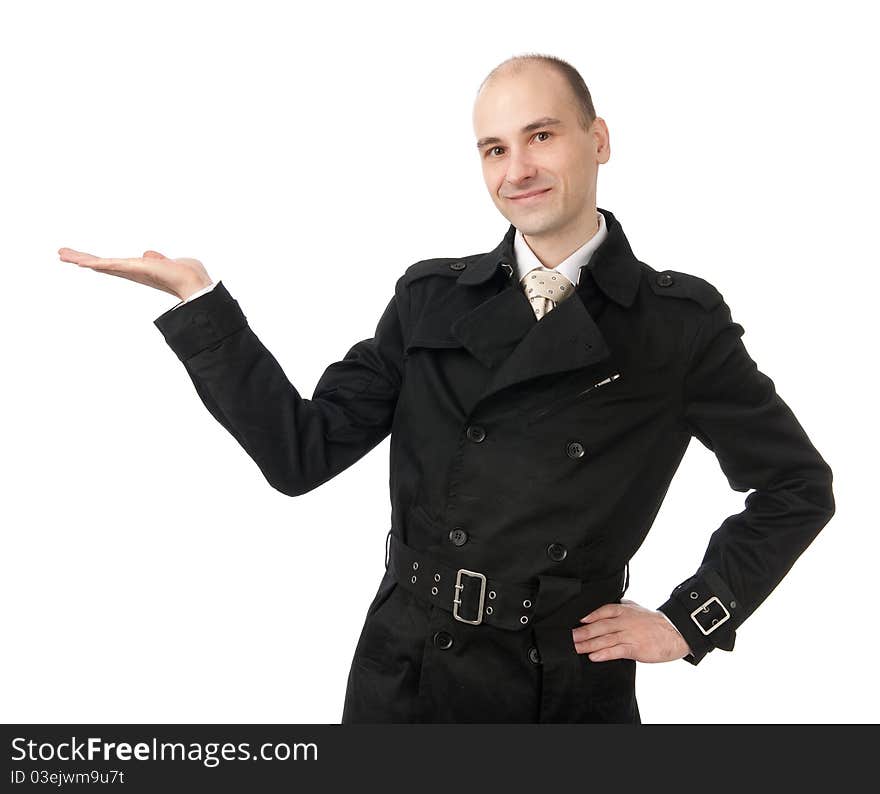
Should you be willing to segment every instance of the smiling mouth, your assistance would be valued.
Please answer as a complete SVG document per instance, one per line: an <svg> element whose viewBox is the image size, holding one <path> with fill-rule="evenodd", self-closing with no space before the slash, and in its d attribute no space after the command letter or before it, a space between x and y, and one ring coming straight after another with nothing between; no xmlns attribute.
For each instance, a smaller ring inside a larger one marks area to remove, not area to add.
<svg viewBox="0 0 880 794"><path fill-rule="evenodd" d="M543 190L526 194L522 194L519 196L513 196L509 197L510 200L515 201L522 201L540 197L549 192L550 188L548 188Z"/></svg>

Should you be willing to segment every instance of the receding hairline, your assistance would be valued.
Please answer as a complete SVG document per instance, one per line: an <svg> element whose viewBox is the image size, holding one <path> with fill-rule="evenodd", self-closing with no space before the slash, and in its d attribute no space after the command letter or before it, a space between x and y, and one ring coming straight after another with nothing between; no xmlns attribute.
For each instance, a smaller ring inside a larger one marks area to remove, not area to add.
<svg viewBox="0 0 880 794"><path fill-rule="evenodd" d="M478 95L483 87L501 78L518 75L529 69L537 68L549 71L556 71L549 62L542 57L534 55L517 55L509 58L495 66L486 76L481 83L477 91Z"/></svg>
<svg viewBox="0 0 880 794"><path fill-rule="evenodd" d="M476 93L475 103L484 87L500 78L515 76L528 69L537 68L547 70L560 76L568 87L582 129L587 130L595 119L596 115L589 89L577 69L564 59L552 55L540 53L526 53L512 56L495 66L486 76L480 84Z"/></svg>

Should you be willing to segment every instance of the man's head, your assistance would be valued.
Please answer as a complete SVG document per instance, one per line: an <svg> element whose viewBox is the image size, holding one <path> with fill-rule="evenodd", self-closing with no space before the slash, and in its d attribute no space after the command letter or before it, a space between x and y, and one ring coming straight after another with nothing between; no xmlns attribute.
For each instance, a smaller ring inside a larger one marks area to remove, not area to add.
<svg viewBox="0 0 880 794"><path fill-rule="evenodd" d="M503 216L526 235L538 240L558 238L577 239L579 234L595 230L596 183L599 164L607 162L610 152L608 131L604 120L596 116L588 89L578 72L568 63L552 56L528 54L514 57L500 64L485 78L478 91L473 110L473 122L484 179L493 201ZM535 191L547 191L532 198L515 198Z"/></svg>

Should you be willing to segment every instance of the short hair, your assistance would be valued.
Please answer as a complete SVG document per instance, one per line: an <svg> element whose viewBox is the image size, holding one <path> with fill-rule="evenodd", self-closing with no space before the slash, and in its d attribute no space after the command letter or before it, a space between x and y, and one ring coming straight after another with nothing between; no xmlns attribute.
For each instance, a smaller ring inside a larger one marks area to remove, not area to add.
<svg viewBox="0 0 880 794"><path fill-rule="evenodd" d="M509 72L516 74L529 65L535 63L543 64L553 69L565 79L571 90L580 124L584 130L588 129L596 117L594 106L590 92L584 80L576 68L563 59L552 55L539 53L527 53L510 57L493 68L480 84L477 94L482 90L483 86L498 75Z"/></svg>

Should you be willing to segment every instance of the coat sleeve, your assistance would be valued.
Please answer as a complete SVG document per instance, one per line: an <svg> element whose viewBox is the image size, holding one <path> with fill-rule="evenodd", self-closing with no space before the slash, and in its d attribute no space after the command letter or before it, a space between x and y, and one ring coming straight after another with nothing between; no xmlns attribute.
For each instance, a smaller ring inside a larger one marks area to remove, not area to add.
<svg viewBox="0 0 880 794"><path fill-rule="evenodd" d="M237 303L220 280L215 288L193 300L166 311L153 321L185 368L206 408L255 462L270 485L285 495L296 496L314 489L356 462L389 435L402 381L403 360L402 303L404 296L399 279L394 294L379 320L373 337L355 343L343 358L327 366L310 399L301 396L268 349L260 342Z"/></svg>
<svg viewBox="0 0 880 794"><path fill-rule="evenodd" d="M693 652L683 659L696 666L715 647L732 652L737 628L769 595L835 512L831 469L812 444L790 408L776 392L772 379L760 371L742 343L743 327L732 320L729 307L722 299L705 314L695 337L683 387L682 418L692 435L714 453L732 489L748 493L743 512L727 517L711 535L703 560L695 574L676 586L667 601L659 607L684 636Z"/></svg>

